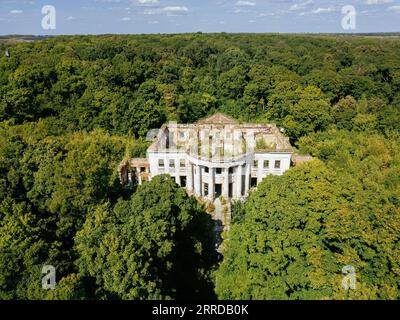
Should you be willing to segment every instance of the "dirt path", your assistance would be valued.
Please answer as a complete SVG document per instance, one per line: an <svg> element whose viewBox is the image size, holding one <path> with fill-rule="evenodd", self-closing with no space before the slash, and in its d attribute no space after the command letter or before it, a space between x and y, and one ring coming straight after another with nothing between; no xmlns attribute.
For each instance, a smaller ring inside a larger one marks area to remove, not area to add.
<svg viewBox="0 0 400 320"><path fill-rule="evenodd" d="M217 198L214 203L215 208L212 215L214 222L215 220L214 237L215 249L220 253L222 253L223 247L223 240L221 237L222 232L229 231L230 219L230 214L231 216L230 209L230 203L222 204L221 199Z"/></svg>

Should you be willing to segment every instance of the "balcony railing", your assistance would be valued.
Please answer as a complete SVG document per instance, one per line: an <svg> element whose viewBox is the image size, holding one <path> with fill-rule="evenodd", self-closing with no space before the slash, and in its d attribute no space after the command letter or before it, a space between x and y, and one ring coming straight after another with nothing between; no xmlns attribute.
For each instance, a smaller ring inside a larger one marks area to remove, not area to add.
<svg viewBox="0 0 400 320"><path fill-rule="evenodd" d="M243 160L249 156L251 154L249 153L245 154L243 154L235 156L224 156L220 157L216 156L210 156L212 157L202 155L194 154L189 154L191 157L201 161L205 161L215 163L219 163L221 164L233 162L237 162Z"/></svg>

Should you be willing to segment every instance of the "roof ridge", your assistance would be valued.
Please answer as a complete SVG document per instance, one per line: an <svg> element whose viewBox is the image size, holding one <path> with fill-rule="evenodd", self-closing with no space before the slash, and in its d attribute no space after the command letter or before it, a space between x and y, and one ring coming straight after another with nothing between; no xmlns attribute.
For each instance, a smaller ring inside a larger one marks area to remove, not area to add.
<svg viewBox="0 0 400 320"><path fill-rule="evenodd" d="M206 118L201 119L196 122L198 124L237 124L240 122L239 121L232 117L221 112L218 112Z"/></svg>

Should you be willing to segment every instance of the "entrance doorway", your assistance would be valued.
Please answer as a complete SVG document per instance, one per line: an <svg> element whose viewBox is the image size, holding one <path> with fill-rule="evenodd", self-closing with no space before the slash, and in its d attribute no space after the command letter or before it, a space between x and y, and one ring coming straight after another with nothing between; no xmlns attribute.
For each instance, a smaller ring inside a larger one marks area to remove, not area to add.
<svg viewBox="0 0 400 320"><path fill-rule="evenodd" d="M186 187L186 176L180 176L181 186L182 187Z"/></svg>
<svg viewBox="0 0 400 320"><path fill-rule="evenodd" d="M215 184L215 198L217 198L221 196L222 194L222 184Z"/></svg>

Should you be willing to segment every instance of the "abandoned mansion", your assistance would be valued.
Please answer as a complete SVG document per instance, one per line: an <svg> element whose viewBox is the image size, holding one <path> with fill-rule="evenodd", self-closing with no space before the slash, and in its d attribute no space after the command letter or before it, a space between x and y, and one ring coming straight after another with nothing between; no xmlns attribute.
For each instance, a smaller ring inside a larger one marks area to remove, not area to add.
<svg viewBox="0 0 400 320"><path fill-rule="evenodd" d="M252 187L256 187L267 175L281 175L291 167L293 151L288 138L283 135L277 126L269 124L259 124L241 123L223 114L219 113L193 124L178 124L174 123L164 124L153 137L152 142L147 151L147 158L135 158L123 161L119 168L119 173L122 184L127 185L134 183L141 184L152 179L155 175L168 174L174 178L176 183L186 188L188 192L206 200L212 201L221 196L227 199L241 199L247 196L248 192Z"/></svg>

